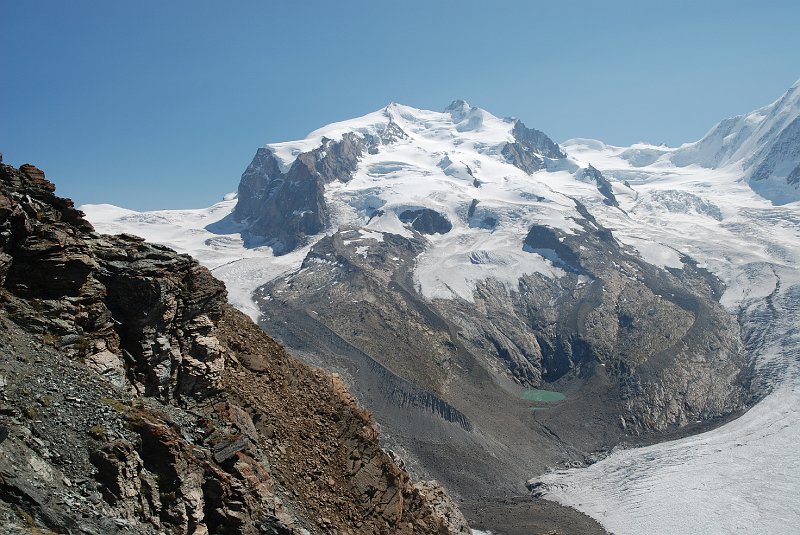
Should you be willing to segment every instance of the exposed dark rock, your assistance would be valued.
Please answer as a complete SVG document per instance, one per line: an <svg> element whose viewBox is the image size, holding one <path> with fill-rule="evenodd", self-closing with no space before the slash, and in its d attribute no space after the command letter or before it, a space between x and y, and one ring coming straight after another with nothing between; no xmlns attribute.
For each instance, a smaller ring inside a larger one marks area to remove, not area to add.
<svg viewBox="0 0 800 535"><path fill-rule="evenodd" d="M523 145L518 143L507 143L500 152L508 161L528 174L532 174L545 168L545 161L543 157L537 153L532 151Z"/></svg>
<svg viewBox="0 0 800 535"><path fill-rule="evenodd" d="M405 210L398 215L400 221L411 224L412 228L423 234L445 234L452 230L452 224L445 216L434 210L426 208L411 210Z"/></svg>
<svg viewBox="0 0 800 535"><path fill-rule="evenodd" d="M267 148L259 149L253 161L243 175L239 191L239 200L233 215L235 221L246 224L245 240L249 244L266 243L272 246L276 254L283 254L296 248L305 237L322 231L329 223L324 198L324 185L335 180L348 181L367 145L364 140L352 133L346 133L340 141L323 140L321 147L299 155L292 165L285 173L281 172L275 158Z"/></svg>
<svg viewBox="0 0 800 535"><path fill-rule="evenodd" d="M766 180L772 177L780 166L784 166L788 163L800 161L800 117L797 117L782 130L776 140L769 147L767 153L753 156L753 160L759 159L760 163L752 172L750 179L757 182ZM786 183L790 185L799 183L796 177L800 176L800 163L786 178Z"/></svg>
<svg viewBox="0 0 800 535"><path fill-rule="evenodd" d="M490 209L484 209L479 206L479 202L477 199L473 199L468 208L466 214L468 225L473 228L481 228L491 230L495 228L498 222L497 218L495 217Z"/></svg>
<svg viewBox="0 0 800 535"><path fill-rule="evenodd" d="M263 244L271 245L276 254L283 254L296 248L305 236L313 235L324 229L328 222L324 198L325 177L316 169L314 152L307 153L298 158L286 173L276 172L277 164L268 149L262 148L256 155L253 162L242 177L237 206L233 214L234 220L246 226L243 237L247 246Z"/></svg>
<svg viewBox="0 0 800 535"><path fill-rule="evenodd" d="M609 206L618 207L620 206L613 192L613 189L610 182L605 178L601 172L589 164L589 167L584 170L584 177L595 182L598 190L605 198L603 202Z"/></svg>
<svg viewBox="0 0 800 535"><path fill-rule="evenodd" d="M798 164L791 173L787 176L787 183L791 185L797 185L800 181L800 164Z"/></svg>
<svg viewBox="0 0 800 535"><path fill-rule="evenodd" d="M554 159L561 159L566 157L558 145L551 140L547 135L540 131L528 128L520 121L516 119L512 133L516 141L505 145L501 151L504 157L512 164L529 174L545 168L545 158Z"/></svg>
<svg viewBox="0 0 800 535"><path fill-rule="evenodd" d="M532 225L525 239L524 244L527 250L537 253L545 257L562 267L579 273L583 271L581 266L580 259L576 253L568 246L564 243L565 233L557 229L541 225Z"/></svg>
<svg viewBox="0 0 800 535"><path fill-rule="evenodd" d="M282 171L277 160L268 147L260 148L242 176L238 192L238 200L232 219L245 227L242 233L246 246L270 245L276 254L284 254L293 250L303 243L305 238L319 233L329 225L329 217L324 197L325 185L335 181L347 182L351 179L360 159L366 153L375 152L380 145L392 143L408 136L396 123L390 121L384 129L376 135L358 135L351 132L345 133L339 141L323 139L320 147L298 155L287 171Z"/></svg>
<svg viewBox="0 0 800 535"><path fill-rule="evenodd" d="M324 239L312 248L301 269L261 289L262 325L313 362L334 369L349 380L364 403L377 413L395 450L404 451L406 460L426 478L434 477L463 496L515 494L509 481L563 462L583 462L590 451L614 447L629 434L656 435L703 419L713 419L742 409L750 400L745 354L741 350L736 323L717 302L721 294L719 281L686 258L683 269L670 271L648 264L620 243L584 206L576 202L575 228L566 231L533 224L527 236L520 236L520 247L550 259L564 272L555 278L539 274L525 275L512 287L491 278L477 283L471 302L460 298L428 300L418 293L412 270L427 247L423 238L384 234L379 240L364 239L358 229L346 230ZM470 423L469 429L458 429L432 410L410 410L389 393L398 381L416 385L459 411ZM523 388L546 388L566 393L567 399L532 412L531 405L515 396ZM491 213L479 202L460 207L471 226L477 225ZM440 453L441 436L447 436L448 455ZM385 385L387 374L395 383Z"/></svg>
<svg viewBox="0 0 800 535"><path fill-rule="evenodd" d="M473 199L468 209L468 213L467 215L468 219L472 218L479 203L478 199Z"/></svg>
<svg viewBox="0 0 800 535"><path fill-rule="evenodd" d="M282 174L278 161L270 150L265 147L261 147L257 151L252 161L242 175L238 188L236 212L234 216L237 221L243 222L253 217L257 217L262 207L262 203L272 195L273 190L283 183L278 179Z"/></svg>
<svg viewBox="0 0 800 535"><path fill-rule="evenodd" d="M379 136L380 142L383 144L390 144L408 138L408 134L399 127L394 121L390 120ZM368 150L377 152L377 147L375 143L368 143L369 146Z"/></svg>
<svg viewBox="0 0 800 535"><path fill-rule="evenodd" d="M684 270L659 269L628 253L588 212L584 206L577 205L585 219L579 221L584 231L569 234L534 226L526 239L527 246L540 252L551 249L572 273L564 281L564 290L555 290L563 297L551 298L557 318L541 309L536 313L544 316L534 320L530 303L520 300L527 293L535 290L546 295L556 288L543 292L542 281L526 280L526 287L512 297L520 311L525 309L535 330L544 361L543 377L551 381L574 369L579 369L598 361L615 375L627 409L624 419L637 432L658 429L736 410L748 400L745 356L741 349L735 324L717 302L721 294L718 281L686 258ZM664 390L677 386L688 398L678 407ZM574 279L580 274L588 278L580 290L565 290L579 285Z"/></svg>
<svg viewBox="0 0 800 535"><path fill-rule="evenodd" d="M526 127L522 121L516 120L512 133L519 144L547 158L556 159L566 158L566 154L562 151L558 145L554 142L545 134L538 130Z"/></svg>

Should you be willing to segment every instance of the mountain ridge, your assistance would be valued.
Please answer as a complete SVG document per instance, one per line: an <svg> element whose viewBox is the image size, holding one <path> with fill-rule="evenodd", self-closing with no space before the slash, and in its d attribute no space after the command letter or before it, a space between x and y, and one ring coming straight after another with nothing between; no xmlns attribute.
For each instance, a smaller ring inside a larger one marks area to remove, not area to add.
<svg viewBox="0 0 800 535"><path fill-rule="evenodd" d="M594 151L606 150L617 154L634 168L652 167L665 170L672 166L680 168L694 165L711 169L723 169L736 178L745 182L759 195L779 205L800 201L800 130L800 129L800 79L780 97L771 103L753 111L722 120L711 128L701 139L674 147L644 143L636 143L628 147L618 147L606 144L601 141L578 138L565 141L567 146L591 146Z"/></svg>

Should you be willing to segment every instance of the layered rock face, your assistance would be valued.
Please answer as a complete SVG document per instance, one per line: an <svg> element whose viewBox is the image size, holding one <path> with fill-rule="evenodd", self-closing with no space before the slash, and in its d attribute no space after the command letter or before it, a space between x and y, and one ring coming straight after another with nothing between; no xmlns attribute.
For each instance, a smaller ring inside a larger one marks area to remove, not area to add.
<svg viewBox="0 0 800 535"><path fill-rule="evenodd" d="M4 355L0 365L0 522L10 534L44 530L67 533L467 533L467 526L450 507L443 513L441 491L414 487L407 474L379 445L376 424L356 403L339 378L298 363L247 318L226 304L225 287L192 259L131 236L99 236L69 201L53 195L54 187L36 167L1 167L0 176L0 346Z"/></svg>
<svg viewBox="0 0 800 535"><path fill-rule="evenodd" d="M526 127L522 122L517 120L511 132L515 141L507 144L502 148L501 153L510 163L529 174L536 172L546 167L546 158L559 160L566 157L557 144L541 131Z"/></svg>

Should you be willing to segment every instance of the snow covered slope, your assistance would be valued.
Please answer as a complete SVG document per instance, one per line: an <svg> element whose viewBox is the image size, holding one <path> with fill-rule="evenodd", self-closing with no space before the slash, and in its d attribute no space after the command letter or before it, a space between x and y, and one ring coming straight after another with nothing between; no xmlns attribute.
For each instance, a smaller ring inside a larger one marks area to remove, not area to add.
<svg viewBox="0 0 800 535"><path fill-rule="evenodd" d="M676 166L695 165L715 168L739 165L756 191L779 203L798 199L797 187L800 180L800 80L780 98L771 104L747 114L724 120L717 125L700 141L682 146L669 157Z"/></svg>
<svg viewBox="0 0 800 535"><path fill-rule="evenodd" d="M578 228L573 219L580 217L571 197L577 195L600 203L606 198L598 189L597 181L564 155L547 136L513 119L502 119L457 100L441 113L395 104L362 117L322 127L301 141L270 144L260 151L244 175L238 201L225 201L208 209L138 213L103 205L81 207L100 232L130 232L194 255L225 281L227 273L247 263L237 258L270 258L273 264L280 255L304 249L322 235L349 225L407 236L418 230L432 243L415 272L416 282L426 297L460 297L470 301L476 282L490 275L513 286L522 274L537 272L552 277L561 271L549 260L521 251L521 239L535 222L569 231ZM351 168L340 169L347 156L340 147L350 138L358 156ZM322 176L319 191L297 198L297 185L313 183ZM281 266L297 265L298 252L278 261ZM263 207L274 197L275 203L267 214ZM310 216L319 219L320 225L309 224ZM286 228L297 228L291 237L286 234ZM449 230L434 228L436 222ZM277 274L269 269L263 275Z"/></svg>
<svg viewBox="0 0 800 535"><path fill-rule="evenodd" d="M520 239L535 222L569 231L578 227L573 220L579 217L572 196L586 197L591 202L604 202L613 197L612 187L601 193L599 179L568 159L546 135L511 119L502 119L458 100L441 113L394 104L360 118L329 125L296 142L270 144L260 150L243 177L234 218L243 227L246 242L270 245L279 255L311 241L308 236L349 226L409 236L415 231L425 234L431 245L414 273L419 287L426 297L459 297L471 301L476 281L492 276L513 286L522 274L537 272L550 277L559 270L542 257L535 261L519 247Z"/></svg>

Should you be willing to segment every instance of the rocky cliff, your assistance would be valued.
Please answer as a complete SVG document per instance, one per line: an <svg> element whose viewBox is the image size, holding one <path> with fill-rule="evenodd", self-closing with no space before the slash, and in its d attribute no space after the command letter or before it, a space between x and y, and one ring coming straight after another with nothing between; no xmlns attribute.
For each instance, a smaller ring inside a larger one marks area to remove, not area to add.
<svg viewBox="0 0 800 535"><path fill-rule="evenodd" d="M550 257L563 274L557 280L537 273L522 276L512 291L493 278L478 283L471 299L425 299L412 276L426 251L428 236L418 232L409 237L348 227L315 243L299 269L264 286L256 294L263 313L261 325L312 360L315 354L325 354L324 364L346 376L366 405L375 410L396 448L406 450L420 473L439 479L462 496L511 492L520 473L535 473L555 464L592 462L591 452L610 448L632 435L654 435L736 412L750 400L746 355L741 346L737 323L718 303L722 288L718 280L687 257L682 268L662 269L644 261L618 240L578 202L579 217L571 232L533 224L524 239L522 254ZM519 397L524 388L558 390L567 396L560 403L535 405ZM436 445L444 439L453 455L443 455ZM477 263L485 260L478 251L469 258ZM470 459L470 470L463 470L463 459ZM425 393L412 398L412 387ZM322 341L335 336L335 345Z"/></svg>
<svg viewBox="0 0 800 535"><path fill-rule="evenodd" d="M284 172L272 151L267 147L260 148L243 174L238 190L238 202L232 218L244 227L243 237L248 245L269 244L277 255L296 249L308 237L321 232L329 225L330 216L324 195L325 184L335 181L347 182L356 170L360 158L367 153L375 152L380 144L404 138L406 134L394 123L390 121L377 133L364 136L347 133L338 141L322 138L320 146L309 151L299 154L292 165Z"/></svg>
<svg viewBox="0 0 800 535"><path fill-rule="evenodd" d="M27 164L18 170L5 165L0 168L0 510L0 522L8 533L44 532L101 534L112 533L469 533L463 518L435 484L414 487L405 471L378 444L378 430L368 413L360 409L339 378L299 363L243 315L227 305L224 285L189 257L129 235L99 236L68 200L57 197L41 171Z"/></svg>

